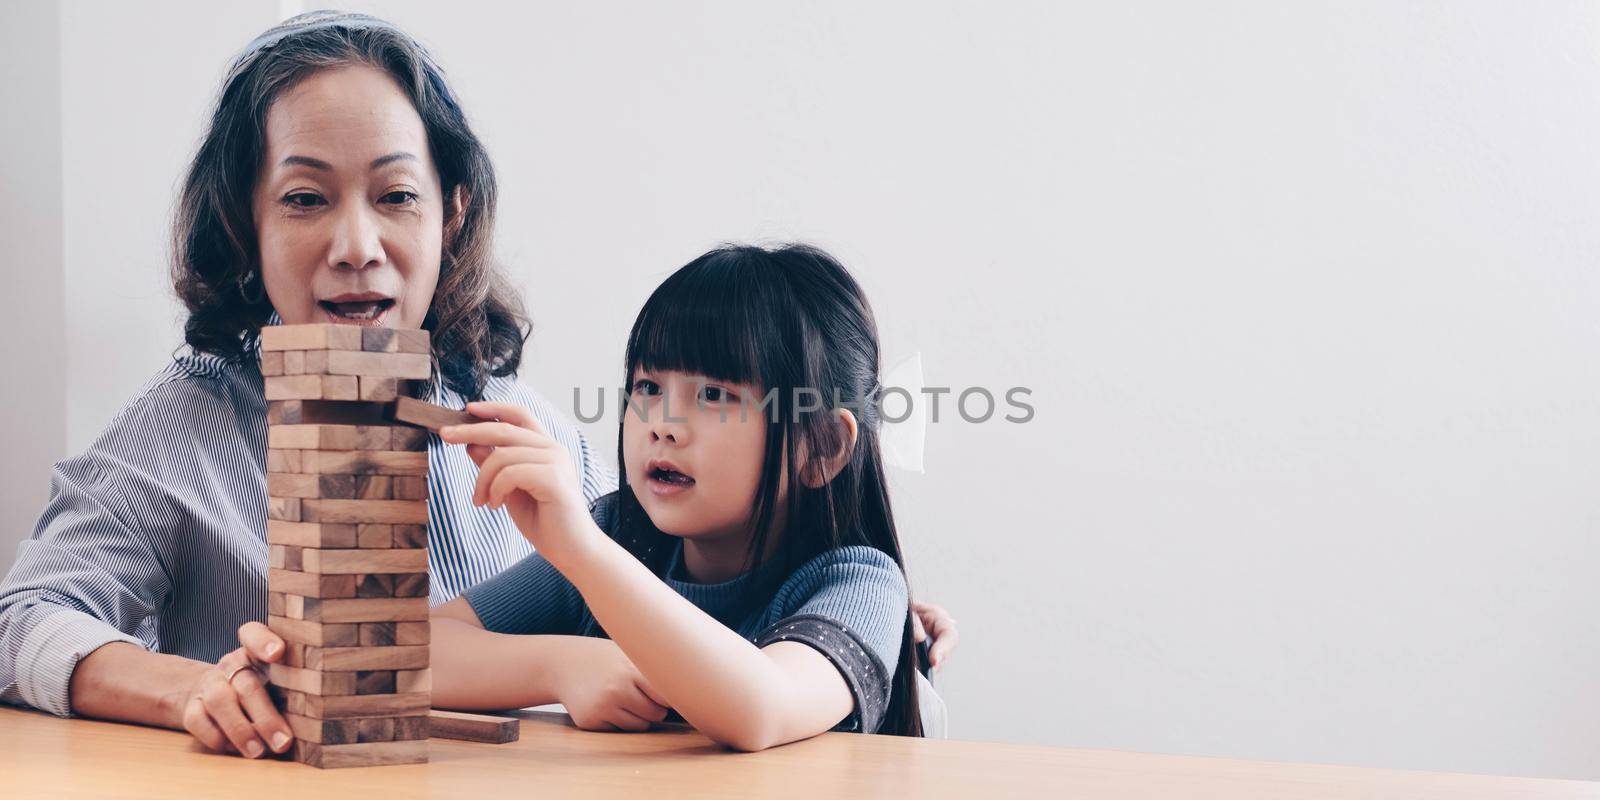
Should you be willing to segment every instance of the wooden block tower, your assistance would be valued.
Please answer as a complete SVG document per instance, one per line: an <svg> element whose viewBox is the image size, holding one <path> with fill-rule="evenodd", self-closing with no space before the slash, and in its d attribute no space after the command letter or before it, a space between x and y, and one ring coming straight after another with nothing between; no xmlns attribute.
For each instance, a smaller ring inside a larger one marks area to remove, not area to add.
<svg viewBox="0 0 1600 800"><path fill-rule="evenodd" d="M427 547L427 430L392 422L393 401L409 393L409 383L431 377L428 332L317 324L268 327L261 331L261 364L268 404L268 454L269 627L288 643L284 658L269 667L271 690L296 736L293 759L322 768L427 762L430 698Z"/></svg>

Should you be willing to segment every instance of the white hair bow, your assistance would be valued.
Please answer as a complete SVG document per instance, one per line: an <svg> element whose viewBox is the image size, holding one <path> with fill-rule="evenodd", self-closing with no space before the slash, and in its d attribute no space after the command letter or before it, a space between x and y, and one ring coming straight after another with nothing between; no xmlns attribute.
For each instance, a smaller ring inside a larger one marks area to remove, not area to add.
<svg viewBox="0 0 1600 800"><path fill-rule="evenodd" d="M908 471L925 474L923 459L927 418L927 411L923 399L924 381L920 351L890 367L883 375L879 397L880 419L879 438L885 463Z"/></svg>

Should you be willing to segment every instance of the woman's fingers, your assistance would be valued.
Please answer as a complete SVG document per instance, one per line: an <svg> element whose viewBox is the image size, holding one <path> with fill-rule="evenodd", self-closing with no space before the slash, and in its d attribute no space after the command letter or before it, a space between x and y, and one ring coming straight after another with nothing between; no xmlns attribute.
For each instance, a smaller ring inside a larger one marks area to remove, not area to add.
<svg viewBox="0 0 1600 800"><path fill-rule="evenodd" d="M243 650L242 654L257 663L275 663L281 658L285 648L284 640L265 625L257 621L243 623L238 631L238 638Z"/></svg>
<svg viewBox="0 0 1600 800"><path fill-rule="evenodd" d="M223 674L217 673L215 680L209 680L202 694L206 711L230 742L240 753L252 758L259 757L266 752L265 744L240 708L238 695L225 680Z"/></svg>
<svg viewBox="0 0 1600 800"><path fill-rule="evenodd" d="M930 667L939 667L957 645L959 641L956 622L943 607L934 604L917 601L912 601L914 628L920 625L932 640L929 652ZM917 641L923 641L920 636Z"/></svg>
<svg viewBox="0 0 1600 800"><path fill-rule="evenodd" d="M277 710L267 691L265 683L254 669L246 669L237 673L230 683L237 693L241 704L259 737L275 752L282 753L292 744L293 736L287 722Z"/></svg>
<svg viewBox="0 0 1600 800"><path fill-rule="evenodd" d="M914 643L921 643L927 639L927 634L919 614L914 611L911 615L911 620L913 631Z"/></svg>
<svg viewBox="0 0 1600 800"><path fill-rule="evenodd" d="M545 430L529 409L519 405L486 401L468 403L466 408L469 412L481 418L498 420L543 434Z"/></svg>

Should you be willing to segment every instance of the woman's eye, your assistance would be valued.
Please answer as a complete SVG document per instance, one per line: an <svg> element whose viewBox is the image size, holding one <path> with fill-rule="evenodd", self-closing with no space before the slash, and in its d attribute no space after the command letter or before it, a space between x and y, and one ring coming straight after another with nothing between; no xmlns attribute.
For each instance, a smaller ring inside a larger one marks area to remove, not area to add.
<svg viewBox="0 0 1600 800"><path fill-rule="evenodd" d="M322 204L323 199L314 194L302 192L288 194L283 200L284 204L296 208L308 208Z"/></svg>
<svg viewBox="0 0 1600 800"><path fill-rule="evenodd" d="M659 385L653 381L642 379L637 381L633 385L632 390L634 394L648 395L654 395L659 393Z"/></svg>
<svg viewBox="0 0 1600 800"><path fill-rule="evenodd" d="M385 202L396 205L409 205L417 201L419 198L418 194L408 191L397 190L385 194L380 198L380 202Z"/></svg>

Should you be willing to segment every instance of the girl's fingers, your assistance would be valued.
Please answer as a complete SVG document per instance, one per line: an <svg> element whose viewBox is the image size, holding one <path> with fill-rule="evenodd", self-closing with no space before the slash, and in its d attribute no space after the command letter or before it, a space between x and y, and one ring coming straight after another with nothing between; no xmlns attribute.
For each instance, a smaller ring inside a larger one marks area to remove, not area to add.
<svg viewBox="0 0 1600 800"><path fill-rule="evenodd" d="M669 709L663 705L656 702L641 690L634 693L625 704L625 710L640 718L650 722L660 722L667 716Z"/></svg>
<svg viewBox="0 0 1600 800"><path fill-rule="evenodd" d="M242 754L252 759L266 753L265 743L259 737L240 707L237 693L218 675L216 680L211 681L203 693L205 709L232 745Z"/></svg>
<svg viewBox="0 0 1600 800"><path fill-rule="evenodd" d="M466 410L480 418L495 419L543 434L546 433L542 425L527 408L516 404L482 401L467 404Z"/></svg>
<svg viewBox="0 0 1600 800"><path fill-rule="evenodd" d="M228 740L207 712L203 702L199 695L193 695L184 708L183 721L185 729L196 739L213 752L224 753L230 750Z"/></svg>
<svg viewBox="0 0 1600 800"><path fill-rule="evenodd" d="M659 691L658 691L640 674L636 674L634 678L635 686L652 702L663 709L670 710L670 704Z"/></svg>
<svg viewBox="0 0 1600 800"><path fill-rule="evenodd" d="M624 732L641 732L648 731L650 727L650 722L626 709L620 708L614 710L612 714L607 717L608 722Z"/></svg>
<svg viewBox="0 0 1600 800"><path fill-rule="evenodd" d="M444 442L454 444L476 444L494 446L530 446L537 445L547 438L541 433L504 422L481 422L472 424L448 425L440 429L439 434Z"/></svg>
<svg viewBox="0 0 1600 800"><path fill-rule="evenodd" d="M506 498L513 492L520 490L525 492L537 502L542 502L550 499L555 478L551 465L525 462L511 465L499 470L490 487L488 494L488 507L495 508L503 506Z"/></svg>
<svg viewBox="0 0 1600 800"><path fill-rule="evenodd" d="M486 459L494 452L496 448L485 445L470 444L466 446L466 451L468 455L480 468Z"/></svg>
<svg viewBox="0 0 1600 800"><path fill-rule="evenodd" d="M475 504L485 501L489 496L489 489L501 470L514 464L523 463L548 463L555 455L547 448L523 447L496 448L479 466L479 473L472 498Z"/></svg>

